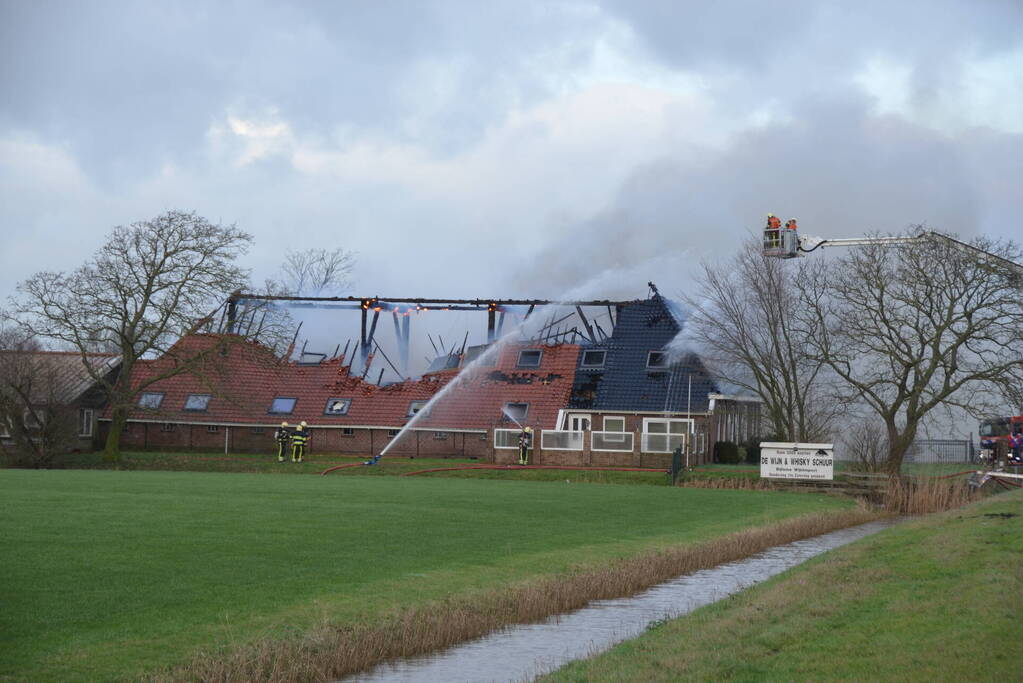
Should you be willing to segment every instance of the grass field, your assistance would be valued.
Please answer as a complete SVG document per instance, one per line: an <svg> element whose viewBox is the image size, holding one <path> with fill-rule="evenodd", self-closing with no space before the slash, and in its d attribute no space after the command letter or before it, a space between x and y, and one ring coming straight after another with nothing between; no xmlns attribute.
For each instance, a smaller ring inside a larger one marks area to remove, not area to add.
<svg viewBox="0 0 1023 683"><path fill-rule="evenodd" d="M142 471L239 472L269 474L317 474L334 465L364 462L367 458L332 454L318 454L309 456L301 463L278 463L273 456L263 454L155 452L124 452L118 466L121 470ZM527 481L546 481L620 484L669 485L669 479L663 470L652 469L648 472L615 472L571 470L529 470L509 469L496 471L478 470L452 471L416 475L426 478L441 477ZM398 456L386 456L373 466L346 468L329 473L329 477L372 476L393 476L427 469L485 464L478 460L429 458L413 458ZM78 469L113 469L113 464L104 461L99 453L75 454L67 463L68 467Z"/></svg>
<svg viewBox="0 0 1023 683"><path fill-rule="evenodd" d="M0 571L4 580L0 589L0 676L21 680L100 680L133 675L182 662L200 647L236 646L267 636L291 637L326 617L342 623L364 623L397 608L548 576L652 549L707 540L737 530L809 512L839 509L851 504L839 499L803 494L675 489L649 486L586 486L552 482L473 481L458 479L351 476L266 476L218 473L0 470Z"/></svg>
<svg viewBox="0 0 1023 683"><path fill-rule="evenodd" d="M743 593L664 624L593 659L570 664L544 680L552 681L785 680L971 680L998 681L1020 680L1023 669L1023 639L1019 639L1023 600L1023 491L997 496L964 508L911 521L818 558Z"/></svg>

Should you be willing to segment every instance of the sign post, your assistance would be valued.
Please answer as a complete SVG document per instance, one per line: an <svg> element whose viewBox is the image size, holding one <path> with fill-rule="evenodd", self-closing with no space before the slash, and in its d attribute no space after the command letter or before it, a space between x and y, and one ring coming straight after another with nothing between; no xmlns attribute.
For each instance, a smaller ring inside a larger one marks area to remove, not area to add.
<svg viewBox="0 0 1023 683"><path fill-rule="evenodd" d="M815 481L824 480L834 480L834 444L808 443L762 442L761 449L760 475L762 478Z"/></svg>

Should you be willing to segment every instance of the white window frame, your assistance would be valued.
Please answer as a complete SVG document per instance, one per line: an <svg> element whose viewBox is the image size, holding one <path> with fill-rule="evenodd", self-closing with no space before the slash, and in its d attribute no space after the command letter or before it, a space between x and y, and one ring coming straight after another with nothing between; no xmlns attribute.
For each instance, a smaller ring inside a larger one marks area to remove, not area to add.
<svg viewBox="0 0 1023 683"><path fill-rule="evenodd" d="M670 439L671 435L681 435L683 448L686 448L686 444L691 440L689 436L693 433L694 425L694 420L691 418L657 418L645 417L643 420L643 430L641 434L641 452L648 453L670 453L674 450L671 446ZM648 440L646 436L651 434L658 435L666 435L669 437L668 450L651 450L648 446ZM648 427L652 424L664 424L667 429L663 432L651 432ZM684 431L678 432L671 431L672 424L681 424L686 427Z"/></svg>
<svg viewBox="0 0 1023 683"><path fill-rule="evenodd" d="M433 434L433 438L437 440L447 440L449 437L449 432L443 431L434 431Z"/></svg>
<svg viewBox="0 0 1023 683"><path fill-rule="evenodd" d="M564 422L564 431L591 431L593 422L591 413L582 413L570 412L566 414ZM586 428L582 429L576 428L579 426L574 422L580 420L586 420Z"/></svg>
<svg viewBox="0 0 1023 683"><path fill-rule="evenodd" d="M355 432L354 428L348 427L342 427L341 432L342 437L350 438L355 436Z"/></svg>
<svg viewBox="0 0 1023 683"><path fill-rule="evenodd" d="M516 368L529 369L537 369L542 366L543 356L543 349L523 349L519 351L516 364ZM537 354L537 360L535 364L525 364L521 361L524 353Z"/></svg>
<svg viewBox="0 0 1023 683"><path fill-rule="evenodd" d="M92 438L94 431L94 408L79 408L79 421L78 436L81 438Z"/></svg>
<svg viewBox="0 0 1023 683"><path fill-rule="evenodd" d="M607 350L605 349L590 349L586 350L583 350L580 360L580 368L587 369L596 369L605 367L606 362ZM602 354L600 363L587 363L586 358L587 354L594 354L598 353Z"/></svg>
<svg viewBox="0 0 1023 683"><path fill-rule="evenodd" d="M633 432L601 431L592 431L590 434L590 441L591 451L596 452L633 452L635 435ZM598 444L605 445L599 448Z"/></svg>
<svg viewBox="0 0 1023 683"><path fill-rule="evenodd" d="M609 443L624 443L626 440L625 434L630 434L626 430L626 420L625 416L603 416L603 440ZM621 429L610 429L608 423L609 420L621 420ZM616 437L615 434L621 434L621 437Z"/></svg>
<svg viewBox="0 0 1023 683"><path fill-rule="evenodd" d="M545 451L551 450L570 451L580 451L584 450L586 432L574 430L541 430L541 449ZM554 446L548 444L547 440L548 434L552 437L564 434L568 434L570 443L567 447Z"/></svg>
<svg viewBox="0 0 1023 683"><path fill-rule="evenodd" d="M625 426L626 426L626 416L603 416L603 431L608 432L626 432ZM621 420L621 429L610 428L608 424L609 420Z"/></svg>
<svg viewBox="0 0 1023 683"><path fill-rule="evenodd" d="M494 449L506 449L513 450L518 448L518 437L522 430L516 429L508 429L494 428ZM507 439L503 438L507 435ZM512 444L510 445L503 445L505 444Z"/></svg>
<svg viewBox="0 0 1023 683"><path fill-rule="evenodd" d="M162 423L160 426L160 432L168 433L175 432L177 425L174 423Z"/></svg>
<svg viewBox="0 0 1023 683"><path fill-rule="evenodd" d="M399 429L388 429L387 436L387 438L393 438L397 436L402 431Z"/></svg>
<svg viewBox="0 0 1023 683"><path fill-rule="evenodd" d="M207 425L207 430L206 428L207 433L219 433L219 425Z"/></svg>

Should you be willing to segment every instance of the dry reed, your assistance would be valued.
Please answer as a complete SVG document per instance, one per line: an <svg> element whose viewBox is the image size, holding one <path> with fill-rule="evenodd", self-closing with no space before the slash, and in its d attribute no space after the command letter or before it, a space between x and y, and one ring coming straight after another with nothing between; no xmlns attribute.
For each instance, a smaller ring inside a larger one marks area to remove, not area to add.
<svg viewBox="0 0 1023 683"><path fill-rule="evenodd" d="M298 637L266 639L222 652L203 652L182 668L152 678L159 681L271 681L275 683L334 680L389 660L429 653L488 633L510 624L534 622L581 607L594 600L628 596L674 577L747 557L767 548L873 520L878 515L861 505L857 509L805 516L724 536L695 546L684 546L622 559L598 569L588 569L472 596L459 596L391 613L376 623L347 625L326 622Z"/></svg>
<svg viewBox="0 0 1023 683"><path fill-rule="evenodd" d="M767 490L775 488L771 483L762 479L754 479L743 477L709 477L705 478L695 478L687 479L680 483L679 486L690 488L713 489L756 490Z"/></svg>
<svg viewBox="0 0 1023 683"><path fill-rule="evenodd" d="M897 477L893 477L888 480L884 495L884 509L890 513L905 515L917 515L943 511L963 506L978 499L980 494L974 491L964 481L954 481L931 478L921 478L917 479Z"/></svg>

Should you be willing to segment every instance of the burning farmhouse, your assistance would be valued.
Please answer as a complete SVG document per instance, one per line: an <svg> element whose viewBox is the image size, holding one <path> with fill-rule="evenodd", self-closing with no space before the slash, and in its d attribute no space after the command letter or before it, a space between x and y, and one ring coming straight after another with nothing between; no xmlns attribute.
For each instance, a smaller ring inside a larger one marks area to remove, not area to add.
<svg viewBox="0 0 1023 683"><path fill-rule="evenodd" d="M387 449L387 457L465 457L500 463L514 462L520 428L533 427L535 462L565 465L662 466L681 445L694 463L709 461L715 441L742 442L757 435L759 404L751 398L724 391L694 353L671 354L667 349L682 328L677 306L654 290L648 298L629 301L558 304L569 315L548 314L545 302L405 301L400 305L375 299L333 299L362 313L361 335L354 347L330 355L279 353L248 335L231 319L219 329L184 336L165 356L143 362L132 380L137 384L162 374L181 356L205 358L192 370L155 381L137 395L121 443L128 448L175 450L199 449L232 452L270 452L273 430L282 422L308 421L312 434L312 452L370 456ZM420 376L382 384L374 366L384 361L398 372L373 339L380 313L394 315L398 363L407 371L410 314L431 309L486 310L488 317L487 344L442 350ZM505 316L520 309L515 329L505 329ZM110 426L110 410L100 420L100 438ZM603 325L585 311L600 308ZM545 322L531 326L522 323L531 318Z"/></svg>

